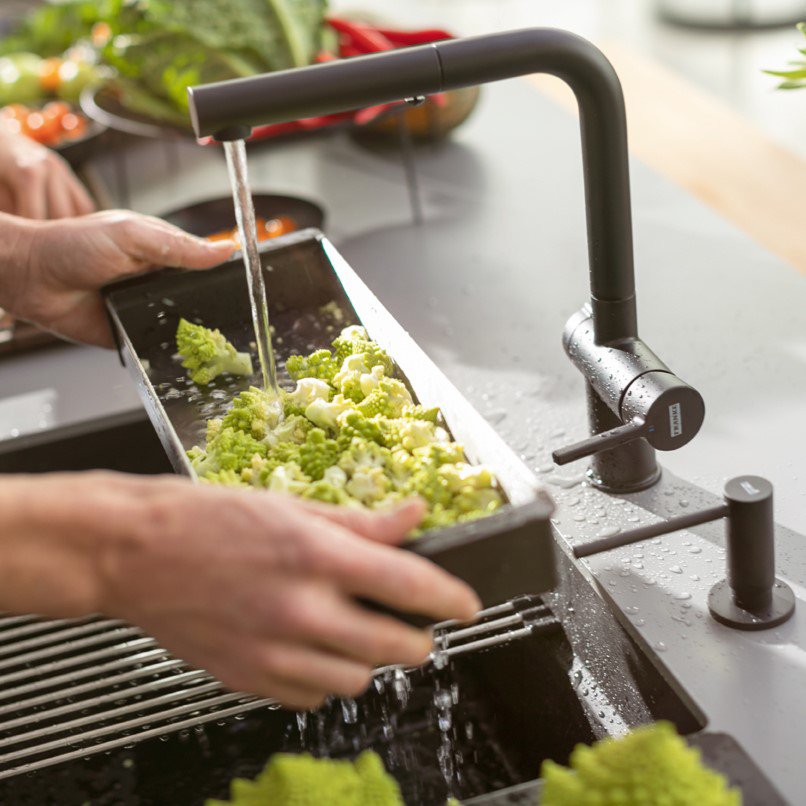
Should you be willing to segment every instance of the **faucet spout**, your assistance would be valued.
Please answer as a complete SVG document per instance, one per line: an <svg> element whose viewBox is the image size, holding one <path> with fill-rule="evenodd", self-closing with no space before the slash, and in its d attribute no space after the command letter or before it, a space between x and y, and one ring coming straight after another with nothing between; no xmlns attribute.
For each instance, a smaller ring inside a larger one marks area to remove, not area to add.
<svg viewBox="0 0 806 806"><path fill-rule="evenodd" d="M623 95L616 72L603 54L589 42L567 31L534 28L437 43L192 88L189 92L191 117L197 137L222 135L225 139L247 127L324 115L535 73L548 73L560 78L571 87L579 103L586 196L591 297L597 341L603 342L637 336L626 120Z"/></svg>

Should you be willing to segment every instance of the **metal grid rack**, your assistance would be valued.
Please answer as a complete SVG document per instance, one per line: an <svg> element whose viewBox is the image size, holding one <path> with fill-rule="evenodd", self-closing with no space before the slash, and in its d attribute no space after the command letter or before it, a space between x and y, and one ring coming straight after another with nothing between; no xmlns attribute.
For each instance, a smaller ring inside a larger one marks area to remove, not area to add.
<svg viewBox="0 0 806 806"><path fill-rule="evenodd" d="M192 668L160 647L154 639L124 622L94 617L77 620L43 620L33 616L0 616L0 780L118 748L265 707L279 707L271 700L229 691L208 673ZM437 663L441 652L447 657L499 644L560 627L557 621L538 597L524 597L482 612L479 621L470 627L449 623L437 625L435 637Z"/></svg>

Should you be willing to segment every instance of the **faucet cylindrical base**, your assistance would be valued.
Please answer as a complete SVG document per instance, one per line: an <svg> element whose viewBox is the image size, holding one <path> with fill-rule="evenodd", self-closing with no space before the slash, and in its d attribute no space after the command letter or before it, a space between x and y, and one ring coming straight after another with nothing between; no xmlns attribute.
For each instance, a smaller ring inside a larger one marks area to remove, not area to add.
<svg viewBox="0 0 806 806"><path fill-rule="evenodd" d="M587 475L591 484L606 493L621 494L636 492L652 486L660 479L661 471L655 459L655 451L644 439L640 438L615 448L599 452L593 455ZM623 424L604 402L591 385L587 383L586 392L588 401L589 423L592 434L608 431Z"/></svg>

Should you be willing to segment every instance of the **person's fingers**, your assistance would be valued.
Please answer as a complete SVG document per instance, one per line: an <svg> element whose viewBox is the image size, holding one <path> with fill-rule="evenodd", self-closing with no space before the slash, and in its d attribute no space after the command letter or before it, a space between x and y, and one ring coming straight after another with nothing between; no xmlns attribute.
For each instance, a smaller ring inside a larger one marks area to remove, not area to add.
<svg viewBox="0 0 806 806"><path fill-rule="evenodd" d="M80 180L73 176L73 180L70 184L70 193L73 198L73 208L76 212L76 215L88 215L95 212L96 207L92 197Z"/></svg>
<svg viewBox="0 0 806 806"><path fill-rule="evenodd" d="M310 512L340 525L361 536L377 542L396 545L402 541L408 533L419 525L426 512L425 502L418 498L413 498L399 506L385 510L350 509L311 501L300 501L301 505Z"/></svg>
<svg viewBox="0 0 806 806"><path fill-rule="evenodd" d="M5 184L0 184L0 212L11 214L14 214L16 209L14 195L10 187Z"/></svg>
<svg viewBox="0 0 806 806"><path fill-rule="evenodd" d="M369 663L361 662L329 652L289 643L283 643L274 641L259 650L260 668L261 672L289 685L300 686L310 690L323 691L343 697L356 697L363 693L371 683L372 671Z"/></svg>
<svg viewBox="0 0 806 806"><path fill-rule="evenodd" d="M40 161L21 167L14 175L12 179L12 186L14 194L16 214L25 218L43 220L47 218L47 194L46 185L47 177L45 167Z"/></svg>
<svg viewBox="0 0 806 806"><path fill-rule="evenodd" d="M333 589L323 588L306 588L297 591L289 605L290 611L277 617L286 619L288 628L296 638L305 638L331 651L357 659L372 666L397 664L418 665L426 659L432 647L432 639L428 632L416 629L390 617L374 613L345 598Z"/></svg>
<svg viewBox="0 0 806 806"><path fill-rule="evenodd" d="M246 690L275 700L288 709L298 711L312 711L322 707L327 697L328 691L319 689L308 689L304 687L293 685L268 677L256 681L255 685L247 687Z"/></svg>
<svg viewBox="0 0 806 806"><path fill-rule="evenodd" d="M69 184L69 192L71 197L74 215L79 216L87 215L93 213L96 209L95 203L87 190L81 182L73 176L72 180Z"/></svg>
<svg viewBox="0 0 806 806"><path fill-rule="evenodd" d="M63 178L55 173L47 181L46 193L48 212L48 218L55 219L69 218L76 215L71 194L68 185Z"/></svg>
<svg viewBox="0 0 806 806"><path fill-rule="evenodd" d="M194 236L179 229L153 219L143 218L132 218L127 224L126 230L128 242L125 246L127 251L141 261L156 266L166 266L191 269L207 269L219 264L231 257L237 247L233 241L223 241L215 242Z"/></svg>
<svg viewBox="0 0 806 806"><path fill-rule="evenodd" d="M389 606L399 610L426 615L440 621L453 619L468 620L474 617L481 607L478 597L468 585L444 571L429 561L410 552L360 539L332 523L327 530L322 529L317 532L314 546L304 560L319 573L337 581L351 593Z"/></svg>

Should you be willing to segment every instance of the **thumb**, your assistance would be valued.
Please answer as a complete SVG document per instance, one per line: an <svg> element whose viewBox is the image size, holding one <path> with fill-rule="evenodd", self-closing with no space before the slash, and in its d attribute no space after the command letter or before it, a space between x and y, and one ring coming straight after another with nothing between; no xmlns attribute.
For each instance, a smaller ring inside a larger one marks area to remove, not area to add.
<svg viewBox="0 0 806 806"><path fill-rule="evenodd" d="M302 503L305 508L317 515L342 526L360 536L373 541L390 545L398 545L408 533L420 524L426 512L425 502L419 498L413 498L398 506L387 510L370 510L331 506L308 501Z"/></svg>

